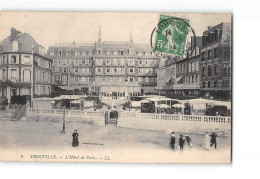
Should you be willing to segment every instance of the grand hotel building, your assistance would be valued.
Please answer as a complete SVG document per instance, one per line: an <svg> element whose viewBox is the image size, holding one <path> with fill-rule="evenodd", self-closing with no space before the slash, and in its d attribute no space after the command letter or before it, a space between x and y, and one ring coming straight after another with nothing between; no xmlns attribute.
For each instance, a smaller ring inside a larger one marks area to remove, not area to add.
<svg viewBox="0 0 260 179"><path fill-rule="evenodd" d="M130 33L130 37L129 42L107 41L101 41L101 31L100 29L97 42L89 44L77 44L74 42L71 44L61 44L49 47L47 54L53 61L53 83L64 89L70 90L87 88L90 93L99 95L105 98L107 97L124 98L128 96L136 95L145 93L154 92L157 82L157 71L159 60L152 50L150 45L134 44Z"/></svg>

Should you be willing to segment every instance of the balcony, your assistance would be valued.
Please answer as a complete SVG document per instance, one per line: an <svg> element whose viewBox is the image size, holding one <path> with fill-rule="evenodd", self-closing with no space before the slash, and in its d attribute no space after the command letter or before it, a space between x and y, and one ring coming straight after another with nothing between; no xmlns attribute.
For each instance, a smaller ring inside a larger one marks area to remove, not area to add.
<svg viewBox="0 0 260 179"><path fill-rule="evenodd" d="M198 83L187 83L183 84L173 84L172 89L200 89L200 84Z"/></svg>
<svg viewBox="0 0 260 179"><path fill-rule="evenodd" d="M156 77L158 75L155 73L138 73L138 76L151 77Z"/></svg>
<svg viewBox="0 0 260 179"><path fill-rule="evenodd" d="M144 86L157 86L157 82L138 82L139 85Z"/></svg>

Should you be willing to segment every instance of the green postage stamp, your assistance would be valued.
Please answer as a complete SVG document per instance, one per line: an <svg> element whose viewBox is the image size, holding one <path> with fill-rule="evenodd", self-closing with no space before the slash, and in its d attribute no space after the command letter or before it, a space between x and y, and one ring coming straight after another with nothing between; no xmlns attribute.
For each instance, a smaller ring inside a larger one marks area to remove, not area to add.
<svg viewBox="0 0 260 179"><path fill-rule="evenodd" d="M166 15L160 15L159 21L156 32L157 32L156 36L155 47L155 51L161 52L174 55L181 56L184 54L186 44L187 40L188 30L189 32L189 26L190 20L188 19L182 18Z"/></svg>

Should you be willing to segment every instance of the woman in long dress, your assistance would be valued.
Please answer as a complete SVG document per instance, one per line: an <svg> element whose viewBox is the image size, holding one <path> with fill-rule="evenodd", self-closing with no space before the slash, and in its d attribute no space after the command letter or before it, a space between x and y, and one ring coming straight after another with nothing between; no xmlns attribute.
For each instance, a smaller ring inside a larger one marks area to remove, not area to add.
<svg viewBox="0 0 260 179"><path fill-rule="evenodd" d="M79 145L78 136L79 136L77 132L77 130L75 130L72 135L73 139L72 144L73 147L78 147Z"/></svg>
<svg viewBox="0 0 260 179"><path fill-rule="evenodd" d="M208 132L206 132L204 138L204 149L206 150L210 150L210 138Z"/></svg>

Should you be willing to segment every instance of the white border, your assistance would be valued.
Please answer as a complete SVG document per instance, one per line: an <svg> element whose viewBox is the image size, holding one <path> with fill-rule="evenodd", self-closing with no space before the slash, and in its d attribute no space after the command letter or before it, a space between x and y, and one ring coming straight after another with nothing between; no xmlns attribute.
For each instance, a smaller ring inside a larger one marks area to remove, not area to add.
<svg viewBox="0 0 260 179"><path fill-rule="evenodd" d="M184 0L176 2L172 0L125 0L114 0L110 1L102 0L88 1L78 0L63 0L59 1L49 0L25 0L21 1L17 0L0 0L0 10L45 10L52 11L56 10L67 11L134 11L157 12L233 12L233 26L234 30L233 39L234 52L233 61L234 76L233 87L233 160L232 165L167 165L163 164L159 165L153 164L94 164L60 163L24 163L0 162L0 178L6 179L7 178L37 178L41 179L50 178L73 178L77 179L84 178L116 178L180 178L218 179L223 178L260 178L259 166L260 156L259 125L260 127L259 110L259 83L258 74L260 63L259 55L260 49L259 50L260 4L260 0L254 0L241 1L235 0Z"/></svg>

